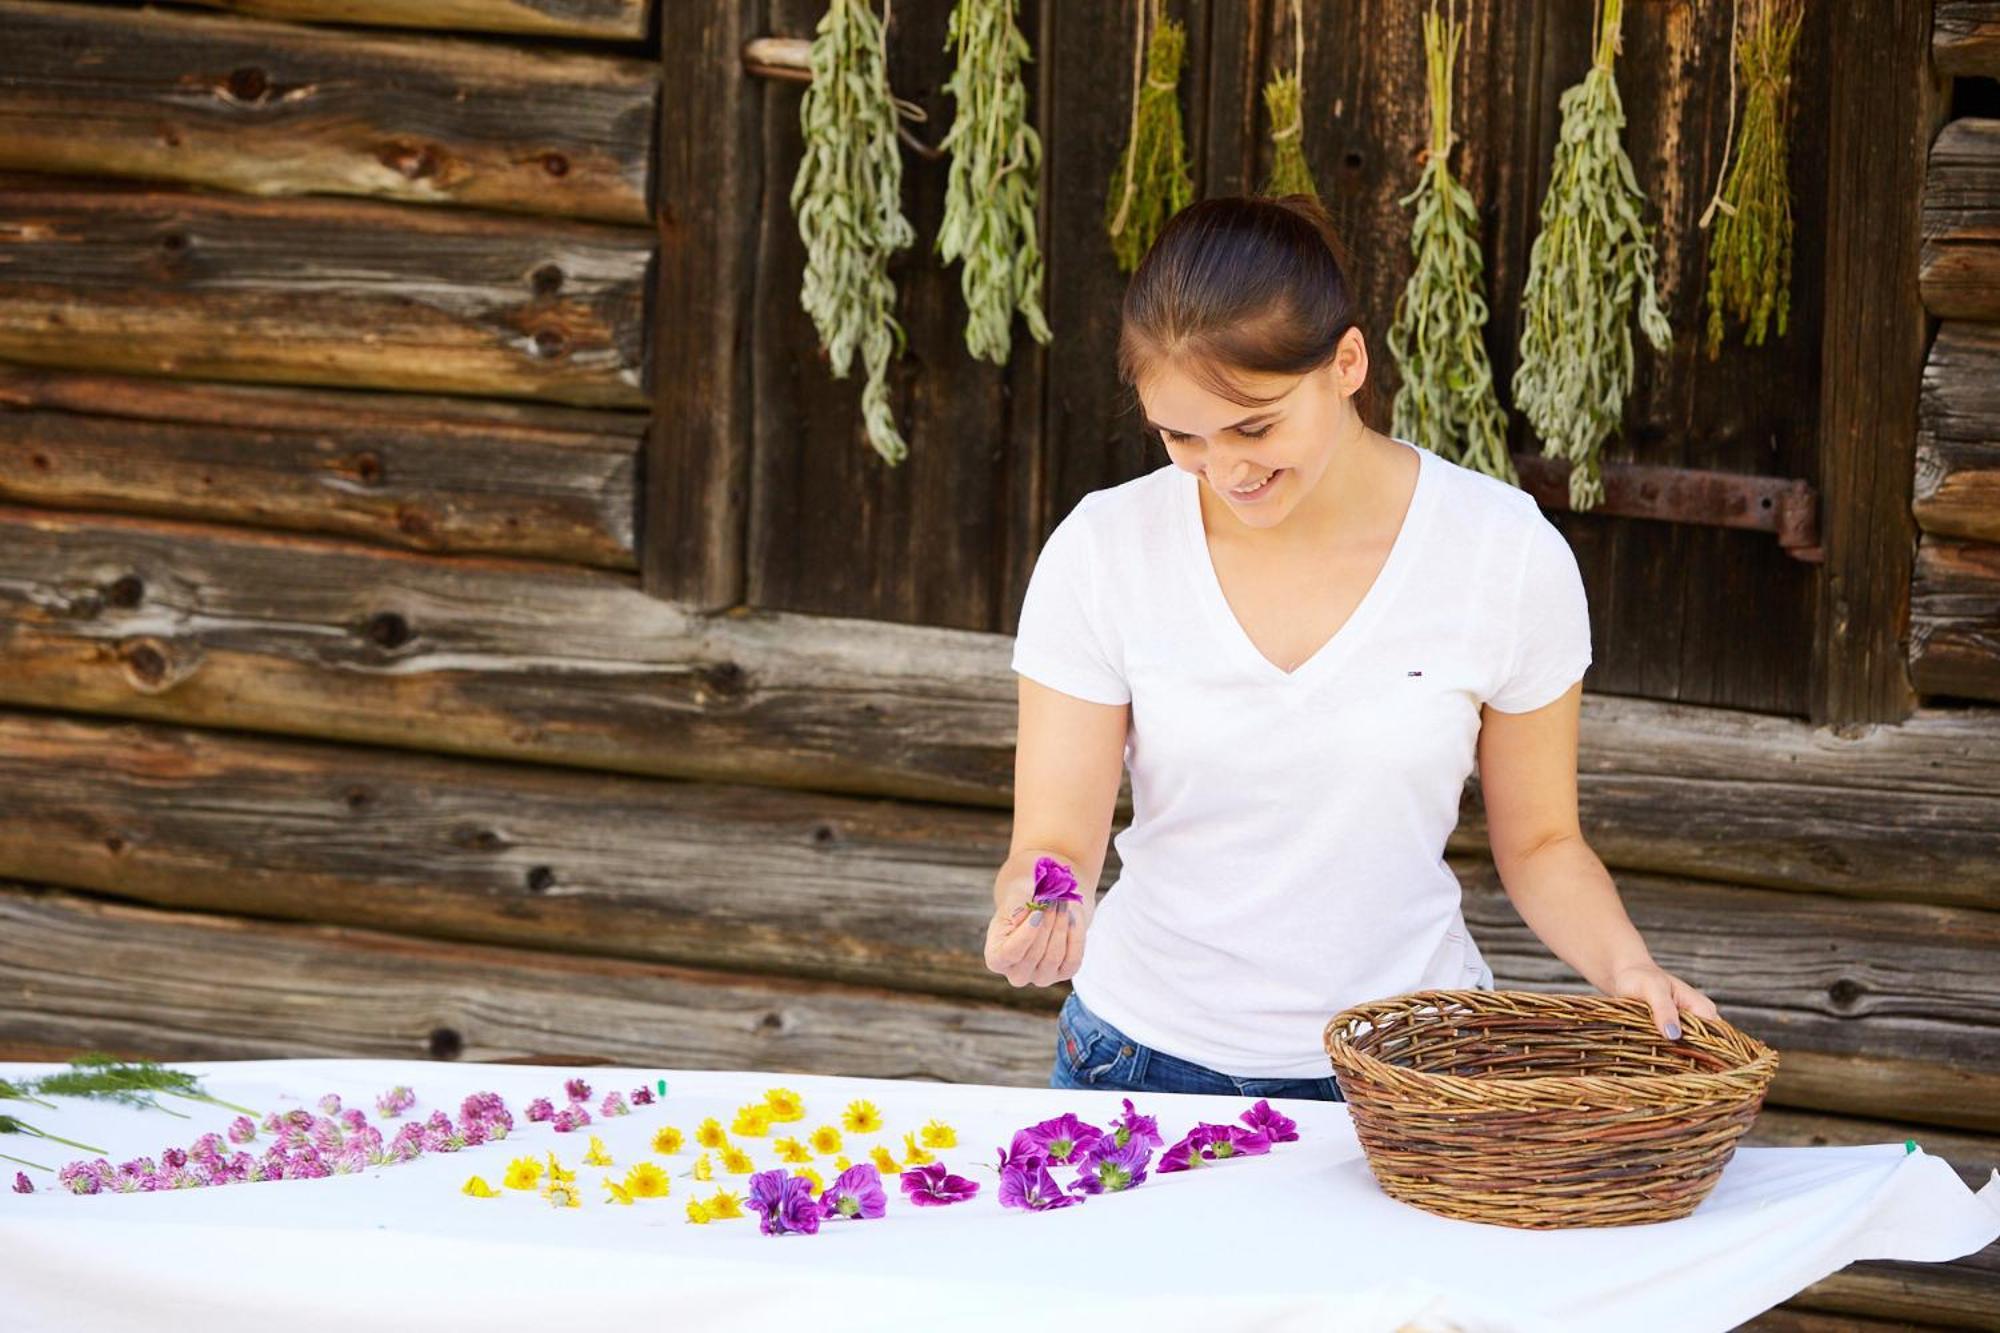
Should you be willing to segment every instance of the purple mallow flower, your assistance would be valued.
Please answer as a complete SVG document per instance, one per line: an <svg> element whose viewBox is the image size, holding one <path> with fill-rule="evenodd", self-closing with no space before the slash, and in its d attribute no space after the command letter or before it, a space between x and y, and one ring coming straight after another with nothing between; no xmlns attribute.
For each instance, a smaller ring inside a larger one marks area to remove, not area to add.
<svg viewBox="0 0 2000 1333"><path fill-rule="evenodd" d="M912 1204L919 1206L943 1206L968 1200L977 1194L980 1187L978 1182L950 1173L942 1162L934 1162L900 1172L900 1186Z"/></svg>
<svg viewBox="0 0 2000 1333"><path fill-rule="evenodd" d="M1147 1175L1147 1165L1152 1155L1152 1147L1137 1139L1119 1146L1110 1137L1100 1141L1082 1163L1072 1189L1079 1194L1097 1194L1123 1191L1143 1183Z"/></svg>
<svg viewBox="0 0 2000 1333"><path fill-rule="evenodd" d="M1295 1141L1299 1138L1295 1121L1270 1107L1267 1100L1260 1099L1250 1110L1241 1114L1239 1118L1254 1131L1260 1131L1273 1143Z"/></svg>
<svg viewBox="0 0 2000 1333"><path fill-rule="evenodd" d="M403 1085L398 1085L379 1095L376 1101L378 1114L384 1118L395 1118L415 1105L417 1099L412 1089Z"/></svg>
<svg viewBox="0 0 2000 1333"><path fill-rule="evenodd" d="M814 1200L812 1182L801 1176L788 1175L782 1167L757 1173L752 1176L749 1187L749 1204L759 1217L760 1232L767 1235L795 1233L813 1234L818 1231L822 1215L821 1206Z"/></svg>
<svg viewBox="0 0 2000 1333"><path fill-rule="evenodd" d="M1200 1123L1179 1141L1163 1153L1158 1169L1162 1173L1187 1170L1207 1163L1232 1157L1268 1153L1271 1140L1261 1132L1230 1125Z"/></svg>
<svg viewBox="0 0 2000 1333"><path fill-rule="evenodd" d="M862 1163L850 1167L822 1192L819 1202L823 1218L835 1220L878 1218L885 1214L887 1200L879 1170L872 1163Z"/></svg>
<svg viewBox="0 0 2000 1333"><path fill-rule="evenodd" d="M1065 1193L1049 1172L1046 1159L1033 1151L1023 1156L1013 1156L1002 1150L1000 1166L999 1199L1002 1206L1035 1211L1043 1211L1075 1204L1082 1201Z"/></svg>
<svg viewBox="0 0 2000 1333"><path fill-rule="evenodd" d="M1011 1159L1030 1153L1042 1156L1050 1166L1070 1164L1080 1160L1104 1135L1103 1131L1081 1120L1073 1113L1066 1113L1017 1132L1007 1156Z"/></svg>
<svg viewBox="0 0 2000 1333"><path fill-rule="evenodd" d="M1082 901L1075 877L1069 868L1054 858L1044 856L1037 859L1034 869L1034 889L1027 905L1033 910L1057 904Z"/></svg>
<svg viewBox="0 0 2000 1333"><path fill-rule="evenodd" d="M1150 1148L1157 1148L1165 1142L1158 1129L1156 1117L1138 1115L1130 1098L1123 1098L1124 1113L1112 1121L1112 1132L1105 1137L1120 1147L1137 1140Z"/></svg>

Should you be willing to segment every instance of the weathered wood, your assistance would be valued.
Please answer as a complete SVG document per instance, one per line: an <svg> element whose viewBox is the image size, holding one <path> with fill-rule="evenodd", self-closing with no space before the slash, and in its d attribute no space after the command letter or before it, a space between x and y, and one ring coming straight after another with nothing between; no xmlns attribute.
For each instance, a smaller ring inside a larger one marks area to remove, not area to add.
<svg viewBox="0 0 2000 1333"><path fill-rule="evenodd" d="M32 364L181 377L466 393L612 406L644 406L644 277L655 246L645 230L351 200L311 198L253 199L43 177L0 175L0 357Z"/></svg>
<svg viewBox="0 0 2000 1333"><path fill-rule="evenodd" d="M0 873L179 907L299 919L1021 1003L1037 1003L985 969L981 952L993 872L1006 854L1008 821L1003 813L753 789L604 777L169 729L0 713ZM1620 894L1656 959L1709 994L1731 1019L1782 1050L1777 1103L2000 1129L2000 1002L1989 981L2000 946L2000 913L1758 889L1622 871ZM1466 887L1466 918L1503 987L1587 989L1520 921L1489 862L1456 856L1451 867ZM851 923L885 911L901 923L893 933Z"/></svg>
<svg viewBox="0 0 2000 1333"><path fill-rule="evenodd" d="M157 178L262 195L333 193L641 223L648 219L649 160L658 100L658 72L643 61L482 42L339 32L257 20L25 0L0 0L0 26L8 35L0 76L0 168Z"/></svg>
<svg viewBox="0 0 2000 1333"><path fill-rule="evenodd" d="M12 703L610 770L1004 806L1010 801L1015 703L1006 636L758 612L703 617L641 593L625 575L491 558L436 559L323 540L94 515L0 508L0 698ZM1928 710L1904 725L1817 729L1793 720L1590 695L1586 699L1579 765L1584 825L1611 865L1860 895L1990 906L2000 899L2000 731L1990 710ZM1453 841L1454 850L1485 851L1475 819Z"/></svg>
<svg viewBox="0 0 2000 1333"><path fill-rule="evenodd" d="M1858 1315L1874 1318L1916 1321L1922 1324L1961 1329L1994 1329L2000 1306L2000 1266L1982 1256L1995 1253L1991 1245L1982 1253L1943 1263L1876 1261L1854 1263L1791 1298L1790 1305L1839 1313L1845 1319Z"/></svg>
<svg viewBox="0 0 2000 1333"><path fill-rule="evenodd" d="M1789 1302L1758 1315L1738 1325L1730 1333L1939 1333L1950 1326L1918 1323L1902 1319L1881 1320L1803 1309Z"/></svg>
<svg viewBox="0 0 2000 1333"><path fill-rule="evenodd" d="M1920 410L1913 513L1922 530L1932 534L2000 542L2000 326L1951 320L1939 328L1927 361Z"/></svg>
<svg viewBox="0 0 2000 1333"><path fill-rule="evenodd" d="M1965 77L2000 78L2000 4L1993 0L1937 0L1932 50L1935 67L1943 74Z"/></svg>
<svg viewBox="0 0 2000 1333"><path fill-rule="evenodd" d="M1928 171L1923 180L1922 207L1921 289L1925 306L1939 317L1993 321L2000 318L2000 119L1965 117L1943 125L1930 149Z"/></svg>
<svg viewBox="0 0 2000 1333"><path fill-rule="evenodd" d="M1911 599L1910 658L1913 681L1923 692L1963 697L2000 700L2000 544L1924 536L1919 546Z"/></svg>
<svg viewBox="0 0 2000 1333"><path fill-rule="evenodd" d="M653 0L186 0L193 4L302 22L355 23L428 29L533 33L538 35L636 40L644 37Z"/></svg>
<svg viewBox="0 0 2000 1333"><path fill-rule="evenodd" d="M1932 232L1924 201L1927 154L1946 110L1948 85L1930 65L1932 0L1895 0L1880 4L1808 6L1828 24L1827 60L1832 84L1824 152L1843 185L1828 192L1824 227L1806 229L1823 237L1825 258L1817 419L1822 540L1828 557L1819 568L1817 635L1811 659L1809 716L1813 722L1894 721L1909 715L1916 703L1903 638L1908 616L1915 524L1909 512L1918 402L1929 326L1918 293L1918 250Z"/></svg>
<svg viewBox="0 0 2000 1333"><path fill-rule="evenodd" d="M634 567L635 475L646 420L643 416L461 398L322 392L68 373L0 364L0 499L59 508L126 511L344 535L388 546L437 552L489 552L623 568Z"/></svg>
<svg viewBox="0 0 2000 1333"><path fill-rule="evenodd" d="M1780 1147L1851 1146L1903 1142L1914 1138L1925 1153L1946 1160L1969 1188L1976 1190L1986 1184L1992 1172L2000 1166L2000 1135L1960 1131L1902 1120L1869 1119L1766 1106L1741 1141L1743 1145Z"/></svg>
<svg viewBox="0 0 2000 1333"><path fill-rule="evenodd" d="M14 1059L15 1043L108 1051L164 1059L312 1057L453 1058L568 1063L594 1058L636 1064L1045 1086L1054 1054L1054 993L1036 991L1043 1008L941 999L903 992L485 945L452 944L355 929L273 923L132 907L17 885L0 885L0 1054Z"/></svg>
<svg viewBox="0 0 2000 1333"><path fill-rule="evenodd" d="M762 5L754 0L713 0L705 4L669 4L663 12L660 45L662 100L658 138L659 250L653 309L673 314L653 320L654 419L648 442L643 585L648 592L707 612L745 601L745 549L751 470L753 316L760 164L756 157L767 97L746 79L732 57L758 21Z"/></svg>

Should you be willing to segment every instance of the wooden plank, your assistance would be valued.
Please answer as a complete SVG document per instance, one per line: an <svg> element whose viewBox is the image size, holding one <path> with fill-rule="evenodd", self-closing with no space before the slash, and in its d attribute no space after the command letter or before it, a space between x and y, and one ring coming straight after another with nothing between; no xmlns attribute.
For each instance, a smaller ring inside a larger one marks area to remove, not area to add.
<svg viewBox="0 0 2000 1333"><path fill-rule="evenodd" d="M1940 73L1963 77L2000 78L2000 0L1937 0L1932 51L1934 63Z"/></svg>
<svg viewBox="0 0 2000 1333"><path fill-rule="evenodd" d="M662 101L658 136L659 253L653 309L674 315L653 321L654 420L648 443L643 582L648 592L707 612L744 601L753 406L749 342L754 333L753 270L757 209L784 207L779 197L760 201L758 147L767 95L742 73L739 56L743 43L755 34L762 0L716 0L705 5L667 5L660 38Z"/></svg>
<svg viewBox="0 0 2000 1333"><path fill-rule="evenodd" d="M381 545L436 552L490 552L619 568L634 567L635 474L645 419L641 416L474 400L187 383L50 371L0 364L0 499L55 508L111 510L344 535Z"/></svg>
<svg viewBox="0 0 2000 1333"><path fill-rule="evenodd" d="M47 511L0 508L0 699L20 704L638 773L1002 806L1010 803L1016 695L1005 636L769 613L700 616L643 594L628 576L487 557L443 560L321 539ZM1991 710L1928 710L1900 726L1816 728L1794 720L1586 695L1579 766L1584 825L1614 865L1868 896L1987 905L2000 900L2000 733ZM1484 853L1479 825L1468 821L1453 849Z"/></svg>
<svg viewBox="0 0 2000 1333"><path fill-rule="evenodd" d="M1037 1007L944 1000L911 993L493 946L422 940L357 929L293 925L132 907L18 885L0 884L0 1054L12 1059L16 1042L172 1060L325 1057L439 1058L546 1063L608 1062L688 1068L734 1069L1045 1087L1054 1055L1054 994L1036 991Z"/></svg>
<svg viewBox="0 0 2000 1333"><path fill-rule="evenodd" d="M2000 700L2000 543L1977 542L1924 535L1919 546L1911 599L1910 662L1913 681L1923 693Z"/></svg>
<svg viewBox="0 0 2000 1333"><path fill-rule="evenodd" d="M1920 413L1913 513L1923 532L1934 534L2000 542L2000 326L1950 320L1940 326L1927 359Z"/></svg>
<svg viewBox="0 0 2000 1333"><path fill-rule="evenodd" d="M30 364L177 377L379 388L548 399L592 406L644 406L645 277L654 239L641 229L322 198L252 199L0 173L0 357Z"/></svg>
<svg viewBox="0 0 2000 1333"><path fill-rule="evenodd" d="M1928 169L1922 184L1922 235L1920 281L1924 305L1935 315L1951 319L2000 320L2000 119L1968 117L1945 123L1930 148Z"/></svg>
<svg viewBox="0 0 2000 1333"><path fill-rule="evenodd" d="M1877 1320L1845 1314L1827 1313L1803 1309L1788 1301L1736 1326L1732 1333L1934 1333L1950 1326L1917 1323L1901 1319Z"/></svg>
<svg viewBox="0 0 2000 1333"><path fill-rule="evenodd" d="M1746 1146L1855 1146L1916 1140L1923 1152L1947 1160L1969 1189L1977 1191L2000 1164L2000 1135L1953 1130L1904 1120L1884 1120L1766 1107L1740 1141Z"/></svg>
<svg viewBox="0 0 2000 1333"><path fill-rule="evenodd" d="M544 36L636 40L644 37L654 0L186 0L209 7L302 22L354 23L427 29L530 33Z"/></svg>
<svg viewBox="0 0 2000 1333"><path fill-rule="evenodd" d="M1962 1329L1993 1329L2000 1306L2000 1268L1976 1255L1942 1263L1879 1261L1854 1263L1793 1297L1789 1303L1804 1308L1838 1313L1845 1319L1856 1315L1879 1319L1912 1320L1923 1324ZM1993 1253L1991 1245L1982 1254Z"/></svg>
<svg viewBox="0 0 2000 1333"><path fill-rule="evenodd" d="M979 951L993 873L1009 842L1004 813L735 787L607 777L145 726L0 712L0 874L140 899L158 905L350 925L1020 1003L1018 992L986 969ZM2000 1002L1988 982L2000 947L2000 913L1769 890L1622 871L1621 899L1658 960L1711 995L1733 1021L1781 1050L1778 1102L1858 1114L2000 1129ZM1520 921L1488 861L1457 856L1450 865L1466 888L1466 918L1503 987L1588 990ZM851 925L860 901L896 915L896 933Z"/></svg>
<svg viewBox="0 0 2000 1333"><path fill-rule="evenodd" d="M1928 327L1918 292L1918 253L1929 228L1922 209L1929 146L1945 113L1946 87L1929 64L1932 0L1880 0L1866 5L1810 6L1826 15L1831 89L1824 152L1838 175L1829 193L1823 229L1825 258L1818 410L1820 521L1826 561L1818 567L1817 641L1811 658L1810 717L1813 722L1894 721L1909 715L1915 703L1903 639L1908 613L1915 529L1909 510L1918 402Z"/></svg>
<svg viewBox="0 0 2000 1333"><path fill-rule="evenodd" d="M257 20L21 0L0 0L0 25L9 34L0 89L0 168L162 179L262 195L331 193L643 224L648 218L649 161L658 96L658 72L646 61L482 42L344 33Z"/></svg>

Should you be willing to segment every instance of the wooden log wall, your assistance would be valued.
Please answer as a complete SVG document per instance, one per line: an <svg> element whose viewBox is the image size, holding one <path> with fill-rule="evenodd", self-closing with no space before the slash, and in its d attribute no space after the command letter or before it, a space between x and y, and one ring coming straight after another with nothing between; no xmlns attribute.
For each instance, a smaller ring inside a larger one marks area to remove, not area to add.
<svg viewBox="0 0 2000 1333"><path fill-rule="evenodd" d="M797 236L779 200L797 156L796 88L746 80L734 62L748 37L809 33L813 0L219 0L197 9L0 0L0 443L0 1056L54 1059L88 1046L162 1058L340 1055L674 1064L1042 1084L1061 992L1008 987L978 954L991 876L1007 845L1015 702L1006 631L1041 537L1075 497L1146 462L1105 384L1118 278L1089 246L1122 124L1104 78L1131 40L1110 0L1025 0L1050 167L1044 209L1059 352L1023 349L1004 371L965 360L955 272L910 256L899 274L912 351L894 373L914 452L906 471L884 474L857 441L850 383L829 381L796 302ZM1977 1186L2000 1157L2000 709L1926 706L1899 725L1813 725L1796 664L1811 648L1811 580L1763 538L1570 517L1604 640L1585 711L1579 781L1585 826L1656 954L1784 1055L1755 1143L1921 1142ZM1412 3L1312 11L1308 79L1325 104L1308 146L1350 235L1392 255L1423 102ZM1552 137L1554 97L1582 66L1587 29L1545 5L1476 12L1463 108L1505 133L1469 136L1463 166L1483 203L1504 327ZM1977 625L1993 489L1990 320L1954 317L1931 358L1916 519L1926 526L1916 601ZM1722 6L1631 10L1623 63L1639 165L1681 258L1664 279L1680 308L1700 293L1687 233L1715 171ZM1702 377L1681 347L1635 409L1631 446L1645 459L1811 474L1812 434L1781 402L1811 399L1819 349L1804 338ZM1254 92L1284 20L1249 0L1174 0L1195 23L1186 105L1208 190L1249 189L1265 166ZM1994 1255L1942 1265L1855 1264L1764 1319L1767 1327L1978 1326L2000 1286ZM1584 990L1520 923L1491 867L1476 780L1447 853L1501 986ZM891 74L941 134L944 3L898 2ZM1937 233L1954 265L1979 264L1978 167L1951 179L1965 240ZM1940 626L1925 639L1935 668L1978 682L1978 633ZM1937 60L1977 61L1992 44L1947 1ZM943 177L910 158L908 199L922 235L936 229ZM1826 145L1807 140L1795 169L1806 217L1827 202ZM1811 328L1823 262L1802 224L1795 317ZM1378 316L1401 281L1401 257L1361 273ZM1804 120L1830 96L1824 57L1803 66ZM1816 6L1808 44L1844 40Z"/></svg>

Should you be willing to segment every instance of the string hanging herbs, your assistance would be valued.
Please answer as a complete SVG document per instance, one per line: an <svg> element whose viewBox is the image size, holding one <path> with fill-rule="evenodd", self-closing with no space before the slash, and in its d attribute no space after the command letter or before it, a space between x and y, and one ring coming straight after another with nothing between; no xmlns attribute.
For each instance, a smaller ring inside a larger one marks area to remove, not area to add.
<svg viewBox="0 0 2000 1333"><path fill-rule="evenodd" d="M1003 365L1010 355L1012 314L1018 309L1032 337L1045 345L1052 338L1039 302L1044 270L1036 229L1037 176L1042 152L1039 136L1026 117L1027 95L1020 66L1030 58L1028 45L1016 23L1018 0L958 0L948 20L947 49L956 46L956 65L945 90L954 99L958 112L940 148L950 154L944 214L935 246L945 263L962 259L961 288L969 312L964 336L970 355Z"/></svg>
<svg viewBox="0 0 2000 1333"><path fill-rule="evenodd" d="M1292 0L1292 22L1294 41L1294 61L1291 71L1274 74L1264 87L1263 96L1270 127L1269 134L1272 146L1272 171L1264 192L1272 198L1304 193L1316 200L1320 198L1304 153L1303 141L1302 88L1304 38L1301 0Z"/></svg>
<svg viewBox="0 0 2000 1333"><path fill-rule="evenodd" d="M1599 448L1618 427L1634 373L1629 322L1636 296L1639 327L1656 350L1667 350L1672 330L1658 299L1653 274L1656 253L1637 211L1645 201L1619 137L1625 118L1612 67L1619 44L1623 0L1598 0L1591 71L1559 98L1560 124L1551 180L1540 209L1541 229L1532 246L1523 292L1520 356L1512 381L1513 398L1542 442L1545 456L1570 459L1569 500L1572 510L1589 510L1603 499Z"/></svg>
<svg viewBox="0 0 2000 1333"><path fill-rule="evenodd" d="M865 430L870 445L891 465L907 456L907 446L896 425L886 383L887 362L905 346L905 333L894 317L895 287L888 273L889 255L914 243L914 230L900 209L902 163L896 137L896 110L888 87L884 43L889 7L878 22L869 0L830 0L809 50L810 81L800 102L804 152L788 198L807 253L800 303L812 318L836 379L847 377L858 345L867 374L861 398Z"/></svg>
<svg viewBox="0 0 2000 1333"><path fill-rule="evenodd" d="M1178 97L1178 81L1187 43L1184 25L1163 16L1159 0L1135 0L1137 19L1135 32L1132 117L1126 147L1111 181L1106 208L1106 227L1120 271L1132 273L1168 219L1192 203L1193 191Z"/></svg>
<svg viewBox="0 0 2000 1333"><path fill-rule="evenodd" d="M1793 241L1793 222L1788 174L1791 69L1803 15L1803 0L1748 0L1748 22L1732 21L1732 46L1741 45L1732 67L1732 81L1739 72L1746 87L1742 130L1725 183L1704 212L1699 224L1706 229L1717 210L1722 215L1710 233L1707 299L1706 355L1718 359L1726 314L1745 327L1744 343L1761 346L1774 312L1778 337L1787 333Z"/></svg>
<svg viewBox="0 0 2000 1333"><path fill-rule="evenodd" d="M1410 243L1415 262L1411 276L1398 298L1386 340L1399 368L1401 381L1392 406L1393 432L1450 459L1518 486L1519 480L1506 444L1507 418L1497 399L1493 374L1481 334L1490 310L1483 294L1483 263L1474 198L1450 169L1453 67L1464 29L1453 3L1449 19L1440 16L1434 0L1422 23L1428 71L1430 135L1417 188L1398 202L1405 207L1416 203Z"/></svg>

